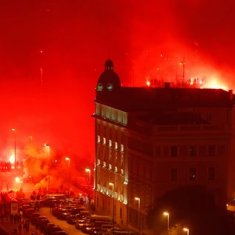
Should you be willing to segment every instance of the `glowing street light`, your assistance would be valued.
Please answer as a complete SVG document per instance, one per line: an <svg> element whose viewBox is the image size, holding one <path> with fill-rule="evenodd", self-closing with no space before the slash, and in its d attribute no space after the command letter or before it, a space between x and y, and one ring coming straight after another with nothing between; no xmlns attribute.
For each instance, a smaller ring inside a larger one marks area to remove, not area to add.
<svg viewBox="0 0 235 235"><path fill-rule="evenodd" d="M184 226L183 231L186 232L186 235L189 235L189 228L185 227Z"/></svg>
<svg viewBox="0 0 235 235"><path fill-rule="evenodd" d="M50 157L50 145L47 143L44 144L44 145L47 156L48 157Z"/></svg>
<svg viewBox="0 0 235 235"><path fill-rule="evenodd" d="M170 215L169 212L165 211L163 212L163 216L167 217L167 229L169 232L169 219Z"/></svg>
<svg viewBox="0 0 235 235"><path fill-rule="evenodd" d="M137 201L138 205L138 218L139 230L139 234L141 234L141 210L140 212L141 205L141 201L140 197L134 197L134 200Z"/></svg>
<svg viewBox="0 0 235 235"><path fill-rule="evenodd" d="M70 170L71 158L69 157L65 157L65 160L68 161L68 193L70 196Z"/></svg>
<svg viewBox="0 0 235 235"><path fill-rule="evenodd" d="M109 186L113 187L112 188L112 214L113 226L113 230L114 228L114 198L115 184L111 182L109 182Z"/></svg>
<svg viewBox="0 0 235 235"><path fill-rule="evenodd" d="M16 130L17 129L13 128L11 129L14 134L14 160L15 170L16 168Z"/></svg>
<svg viewBox="0 0 235 235"><path fill-rule="evenodd" d="M86 167L85 172L88 173L88 179L90 185L90 183L91 171L88 167L87 169Z"/></svg>
<svg viewBox="0 0 235 235"><path fill-rule="evenodd" d="M44 147L47 155L48 161L49 162L50 162L49 157L50 159L50 145L46 143L45 145L44 143ZM49 170L50 164L48 164L47 169L47 191L49 191L50 177Z"/></svg>

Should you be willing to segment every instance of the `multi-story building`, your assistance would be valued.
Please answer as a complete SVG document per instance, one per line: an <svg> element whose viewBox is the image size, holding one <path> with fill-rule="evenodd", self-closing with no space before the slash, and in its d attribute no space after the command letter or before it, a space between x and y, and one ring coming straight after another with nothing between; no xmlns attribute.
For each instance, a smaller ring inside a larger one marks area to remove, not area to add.
<svg viewBox="0 0 235 235"><path fill-rule="evenodd" d="M219 205L225 205L226 201L234 196L235 188L235 181L234 138L233 134L234 126L234 106L235 100L232 91L226 91L219 89L173 88L167 83L165 87L138 87L122 87L118 75L114 72L112 61L108 60L105 64L105 70L101 75L97 83L94 115L95 121L96 154L95 159L95 205L97 212L111 215L117 223L143 230L146 226L146 219L148 212L165 194L185 186L201 186L213 195L215 202Z"/></svg>

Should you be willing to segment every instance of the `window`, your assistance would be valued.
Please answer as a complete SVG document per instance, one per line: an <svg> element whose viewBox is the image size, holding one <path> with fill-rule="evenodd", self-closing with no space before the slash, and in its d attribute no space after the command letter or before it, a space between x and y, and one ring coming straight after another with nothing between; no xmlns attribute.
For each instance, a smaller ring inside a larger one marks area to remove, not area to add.
<svg viewBox="0 0 235 235"><path fill-rule="evenodd" d="M172 168L171 171L171 181L177 181L178 175L177 168Z"/></svg>
<svg viewBox="0 0 235 235"><path fill-rule="evenodd" d="M106 139L107 138L103 137L103 142L104 146L106 143Z"/></svg>
<svg viewBox="0 0 235 235"><path fill-rule="evenodd" d="M97 91L102 91L103 89L103 84L101 83L100 82L97 86Z"/></svg>
<svg viewBox="0 0 235 235"><path fill-rule="evenodd" d="M118 144L119 143L115 142L115 147L116 151L118 148Z"/></svg>
<svg viewBox="0 0 235 235"><path fill-rule="evenodd" d="M216 154L216 146L214 145L209 145L208 150L208 155L211 156L215 156Z"/></svg>
<svg viewBox="0 0 235 235"><path fill-rule="evenodd" d="M112 147L112 140L109 140L109 147Z"/></svg>
<svg viewBox="0 0 235 235"><path fill-rule="evenodd" d="M218 154L224 156L226 152L225 146L223 145L219 145L218 148Z"/></svg>
<svg viewBox="0 0 235 235"><path fill-rule="evenodd" d="M189 150L188 148L189 152L189 156L196 156L197 154L196 146L189 146Z"/></svg>
<svg viewBox="0 0 235 235"><path fill-rule="evenodd" d="M161 147L160 146L156 146L154 150L155 152L155 156L161 156Z"/></svg>
<svg viewBox="0 0 235 235"><path fill-rule="evenodd" d="M124 150L124 146L125 145L121 144L121 152L125 151Z"/></svg>
<svg viewBox="0 0 235 235"><path fill-rule="evenodd" d="M215 169L212 167L211 166L208 170L208 179L211 180L215 180Z"/></svg>
<svg viewBox="0 0 235 235"><path fill-rule="evenodd" d="M97 137L97 143L100 143L101 139L99 134Z"/></svg>
<svg viewBox="0 0 235 235"><path fill-rule="evenodd" d="M190 168L189 173L189 179L192 181L196 180L196 168Z"/></svg>
<svg viewBox="0 0 235 235"><path fill-rule="evenodd" d="M184 156L182 157L187 156L187 146L185 145L181 146L180 146L179 152L180 150L180 156Z"/></svg>
<svg viewBox="0 0 235 235"><path fill-rule="evenodd" d="M170 151L170 156L174 157L178 156L178 147L176 146L171 146Z"/></svg>
<svg viewBox="0 0 235 235"><path fill-rule="evenodd" d="M206 146L199 146L199 156L206 156Z"/></svg>
<svg viewBox="0 0 235 235"><path fill-rule="evenodd" d="M106 87L108 89L106 90L112 91L113 89L113 84L109 83L108 83Z"/></svg>

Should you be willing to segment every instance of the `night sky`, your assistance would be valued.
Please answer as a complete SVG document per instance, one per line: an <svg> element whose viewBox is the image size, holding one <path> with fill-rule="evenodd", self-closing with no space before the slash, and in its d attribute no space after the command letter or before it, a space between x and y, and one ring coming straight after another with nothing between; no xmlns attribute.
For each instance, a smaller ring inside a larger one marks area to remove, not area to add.
<svg viewBox="0 0 235 235"><path fill-rule="evenodd" d="M180 73L179 63L184 57L187 76L202 76L212 81L216 76L217 82L229 89L233 89L235 81L234 75L235 45L235 17L234 12L235 2L230 1L188 0L171 1L125 0L0 0L0 95L1 99L0 106L1 110L0 123L0 149L4 159L6 154L5 147L12 144L12 134L10 130L13 127L17 129L17 141L23 144L30 135L40 144L47 143L64 153L94 159L94 122L91 116L94 111L95 86L98 78L104 68L104 61L108 58L113 59L116 71L119 75L123 85L143 86L146 79L156 77L159 70L169 80L175 79L176 75Z"/></svg>

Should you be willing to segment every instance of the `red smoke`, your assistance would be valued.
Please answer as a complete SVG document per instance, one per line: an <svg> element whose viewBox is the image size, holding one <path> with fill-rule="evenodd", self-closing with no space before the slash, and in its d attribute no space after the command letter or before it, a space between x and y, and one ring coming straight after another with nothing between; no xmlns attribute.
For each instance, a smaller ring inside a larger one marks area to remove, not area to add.
<svg viewBox="0 0 235 235"><path fill-rule="evenodd" d="M152 0L147 1L123 0L117 1L101 0L87 1L43 0L36 3L29 0L21 1L5 1L0 8L0 25L1 29L0 46L0 95L1 99L0 106L1 111L0 124L0 146L2 150L12 144L12 137L9 131L12 127L17 128L17 141L23 143L28 136L32 136L41 144L47 143L65 154L70 154L83 158L94 159L94 130L91 116L94 111L95 86L98 78L103 69L104 61L108 58L113 59L116 71L119 75L124 85L145 85L146 78L160 76L167 80L173 80L178 76L182 76L182 71L179 62L185 59L185 76L201 76L212 81L215 77L229 88L234 86L233 73L233 66L235 47L234 33L235 20L233 12L233 1L222 3L201 0L187 1L166 1L162 3Z"/></svg>

